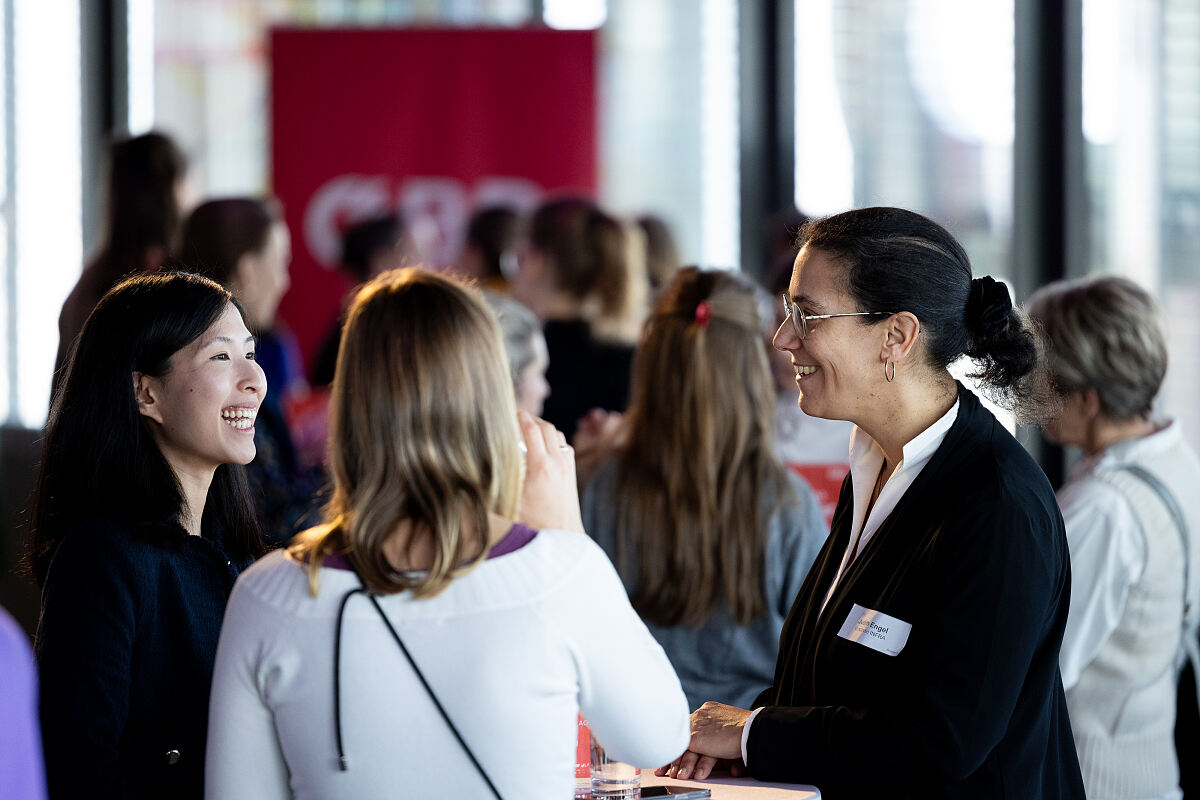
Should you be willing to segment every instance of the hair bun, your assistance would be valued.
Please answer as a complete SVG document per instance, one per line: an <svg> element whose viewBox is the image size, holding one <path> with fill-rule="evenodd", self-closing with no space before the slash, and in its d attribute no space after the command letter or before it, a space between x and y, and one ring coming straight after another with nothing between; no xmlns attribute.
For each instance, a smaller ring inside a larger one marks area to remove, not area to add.
<svg viewBox="0 0 1200 800"><path fill-rule="evenodd" d="M966 307L966 325L975 337L990 335L1002 331L1008 322L1013 307L1007 287L989 276L972 279Z"/></svg>

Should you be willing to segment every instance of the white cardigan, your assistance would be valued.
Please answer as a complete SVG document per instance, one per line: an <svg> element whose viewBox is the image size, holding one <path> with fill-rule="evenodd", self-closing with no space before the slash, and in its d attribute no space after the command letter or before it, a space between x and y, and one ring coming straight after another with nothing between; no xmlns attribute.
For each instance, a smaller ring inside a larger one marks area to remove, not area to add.
<svg viewBox="0 0 1200 800"><path fill-rule="evenodd" d="M414 600L409 593L381 597L381 604L457 727L504 798L569 797L573 791L577 714L581 709L596 737L615 758L651 768L671 762L689 742L688 708L678 680L666 656L629 605L623 586L606 556L586 535L544 530L520 550L487 560L432 599ZM306 570L278 550L258 562L239 577L227 607L214 674L206 770L206 797L225 800L287 798L486 797L491 794L438 713L369 600L357 594L347 604L341 637L341 718L348 771L338 771L333 706L334 625L340 599L359 584L353 572L322 567L319 597L309 595Z"/></svg>
<svg viewBox="0 0 1200 800"><path fill-rule="evenodd" d="M1089 799L1164 800L1180 797L1173 734L1184 589L1180 533L1160 498L1140 480L1120 470L1122 464L1134 464L1151 471L1168 486L1185 514L1190 536L1190 602L1195 608L1200 590L1200 460L1186 444L1176 423L1146 437L1124 441L1081 463L1059 494L1072 556L1071 608L1060 654L1060 665L1084 781ZM1187 636L1196 637L1195 615L1189 619Z"/></svg>

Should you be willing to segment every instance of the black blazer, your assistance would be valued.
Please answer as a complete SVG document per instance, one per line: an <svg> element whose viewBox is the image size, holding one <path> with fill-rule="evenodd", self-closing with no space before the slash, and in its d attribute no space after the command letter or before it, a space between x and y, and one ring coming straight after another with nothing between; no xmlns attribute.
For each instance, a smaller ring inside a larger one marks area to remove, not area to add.
<svg viewBox="0 0 1200 800"><path fill-rule="evenodd" d="M42 593L42 609L36 641L41 683L41 719L50 798L171 798L179 800L202 799L209 696L217 644L227 598L244 563L225 554L218 531L206 529L205 536L189 536L177 523L138 531L104 516L83 520L64 536L53 557Z"/></svg>
<svg viewBox="0 0 1200 800"><path fill-rule="evenodd" d="M766 705L753 722L747 743L748 769L756 778L818 784L826 800L853 797L989 798L1084 798L1084 793L1058 667L1058 656L1070 599L1070 564L1063 520L1052 489L1038 465L970 392L960 386L958 417L931 459L846 573L823 612L821 607L853 533L853 490L849 476L843 484L830 535L800 591L783 630L773 686L759 696L755 706ZM856 603L911 624L906 645L894 657L837 636Z"/></svg>

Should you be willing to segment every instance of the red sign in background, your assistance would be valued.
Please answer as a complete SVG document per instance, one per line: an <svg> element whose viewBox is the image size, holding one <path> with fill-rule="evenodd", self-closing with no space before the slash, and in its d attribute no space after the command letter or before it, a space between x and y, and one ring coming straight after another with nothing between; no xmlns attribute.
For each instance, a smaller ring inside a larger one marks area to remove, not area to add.
<svg viewBox="0 0 1200 800"><path fill-rule="evenodd" d="M589 31L435 29L335 30L276 29L271 34L272 181L274 194L282 201L293 239L292 286L280 307L280 316L297 336L306 364L340 312L349 283L336 270L342 229L356 221L388 210L403 213L427 266L441 268L452 262L472 208L501 201L528 209L547 193L564 191L595 192L597 170L596 33Z"/></svg>

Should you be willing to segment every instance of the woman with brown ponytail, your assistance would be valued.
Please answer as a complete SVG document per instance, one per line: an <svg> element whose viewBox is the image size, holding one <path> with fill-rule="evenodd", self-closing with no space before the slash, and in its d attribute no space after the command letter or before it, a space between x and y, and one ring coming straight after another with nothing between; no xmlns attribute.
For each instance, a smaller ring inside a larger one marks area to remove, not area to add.
<svg viewBox="0 0 1200 800"><path fill-rule="evenodd" d="M579 420L594 408L623 412L628 402L631 365L647 295L644 258L638 255L630 226L600 209L594 202L580 197L562 197L543 203L531 216L523 243L518 249L518 268L510 280L513 297L531 309L542 320L549 353L549 366L546 377L551 389L542 415L572 440Z"/></svg>
<svg viewBox="0 0 1200 800"><path fill-rule="evenodd" d="M1058 661L1070 598L1070 563L1064 526L1052 489L1038 465L969 390L952 378L947 366L964 354L974 359L985 391L1023 412L1039 402L1048 388L1035 337L1014 309L1005 286L986 277L973 280L967 253L943 227L915 213L893 208L867 208L806 223L785 302L788 313L773 342L792 356L802 409L810 415L852 421L851 472L843 484L830 535L800 590L784 628L773 683L745 708L709 702L693 713L690 750L664 773L705 778L719 759L728 759L758 778L816 784L827 800L851 797L994 798L1084 798Z"/></svg>
<svg viewBox="0 0 1200 800"><path fill-rule="evenodd" d="M634 362L633 397L625 420L627 445L598 469L582 496L584 528L612 558L637 610L672 662L693 709L710 698L736 705L749 703L771 681L784 619L828 531L810 487L775 458L771 441L775 392L765 350L754 286L734 273L692 268L680 271L654 309Z"/></svg>

